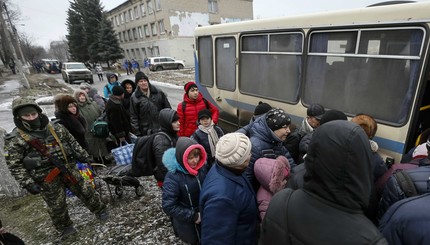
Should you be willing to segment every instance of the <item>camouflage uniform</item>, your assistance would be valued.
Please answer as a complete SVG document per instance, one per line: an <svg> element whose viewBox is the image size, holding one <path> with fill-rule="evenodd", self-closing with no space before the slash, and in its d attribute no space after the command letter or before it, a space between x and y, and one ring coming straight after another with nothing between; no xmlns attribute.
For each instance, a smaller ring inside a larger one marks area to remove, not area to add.
<svg viewBox="0 0 430 245"><path fill-rule="evenodd" d="M68 171L78 181L75 185L65 178L62 172L51 182L44 181L45 177L56 167L49 159L27 143L16 128L9 134L5 137L5 156L8 167L11 173L22 187L36 183L42 187L41 194L48 207L48 212L56 229L60 231L72 225L67 209L65 188L69 188L85 205L91 212L98 214L105 212L106 206L100 201L100 195L92 188L90 184L83 179L76 166L76 160L83 162L88 162L91 158L87 152L82 148L71 134L60 124L47 125L44 130L30 131L23 130L31 139L36 138L46 145L50 154L58 159L59 164L64 164ZM67 164L62 153L61 148L48 128L50 125L57 135L64 149L67 159ZM33 162L31 170L24 168L24 162L27 161ZM40 118L47 117L39 113ZM36 104L38 110L41 108Z"/></svg>

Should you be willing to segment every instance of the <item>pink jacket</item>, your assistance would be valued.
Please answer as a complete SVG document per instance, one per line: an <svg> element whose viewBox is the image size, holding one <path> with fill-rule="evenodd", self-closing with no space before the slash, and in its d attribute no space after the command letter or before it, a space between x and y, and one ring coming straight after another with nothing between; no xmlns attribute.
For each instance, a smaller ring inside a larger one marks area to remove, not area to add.
<svg viewBox="0 0 430 245"><path fill-rule="evenodd" d="M258 202L261 220L263 220L270 201L273 195L277 192L285 188L287 183L286 178L289 174L290 168L288 160L283 156L279 156L275 159L264 158L260 158L255 162L254 169L254 173L256 177L260 184L260 187L257 193L257 200Z"/></svg>

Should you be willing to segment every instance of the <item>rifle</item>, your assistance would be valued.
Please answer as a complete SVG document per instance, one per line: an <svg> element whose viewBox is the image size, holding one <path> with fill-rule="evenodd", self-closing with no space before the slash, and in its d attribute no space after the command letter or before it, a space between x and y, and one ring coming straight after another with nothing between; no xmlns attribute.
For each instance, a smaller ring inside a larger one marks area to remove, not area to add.
<svg viewBox="0 0 430 245"><path fill-rule="evenodd" d="M17 130L21 135L24 140L32 147L36 150L42 155L48 158L51 163L56 167L51 170L45 178L44 181L49 183L53 181L61 172L63 177L73 185L79 182L70 172L57 156L50 154L50 153L46 145L42 143L39 139L35 138L31 139L30 136L20 129ZM67 165L68 163L67 156L61 143L57 135L49 123L47 126L57 142L61 150L65 160Z"/></svg>

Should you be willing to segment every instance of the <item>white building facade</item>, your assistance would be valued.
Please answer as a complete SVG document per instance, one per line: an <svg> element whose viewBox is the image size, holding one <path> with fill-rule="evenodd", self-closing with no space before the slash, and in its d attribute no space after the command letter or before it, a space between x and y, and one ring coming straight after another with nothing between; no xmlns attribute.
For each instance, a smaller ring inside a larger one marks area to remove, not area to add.
<svg viewBox="0 0 430 245"><path fill-rule="evenodd" d="M193 54L194 44L194 30L198 25L202 26L241 21L250 20L253 18L253 0L128 0L108 12L108 18L111 22L120 42L120 46L124 49L124 53L125 59L134 59L143 65L143 60L148 57L163 56L173 57L185 61L185 66L190 67L194 66L194 58Z"/></svg>

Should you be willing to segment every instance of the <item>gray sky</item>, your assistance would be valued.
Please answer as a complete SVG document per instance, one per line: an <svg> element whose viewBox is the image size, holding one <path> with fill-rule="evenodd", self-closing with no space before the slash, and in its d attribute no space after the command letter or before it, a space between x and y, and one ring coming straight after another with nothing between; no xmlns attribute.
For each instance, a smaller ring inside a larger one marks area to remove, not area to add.
<svg viewBox="0 0 430 245"><path fill-rule="evenodd" d="M34 42L47 48L50 42L61 39L67 34L66 20L67 16L66 12L69 6L69 0L8 0L17 5L21 12L22 20L16 25L17 31L26 33L32 37ZM361 8L384 0L316 0L254 0L254 18L262 19L272 17L294 15L305 13L322 12L342 9ZM126 1L124 0L101 0L102 4L107 11ZM419 2L430 0L416 0Z"/></svg>

